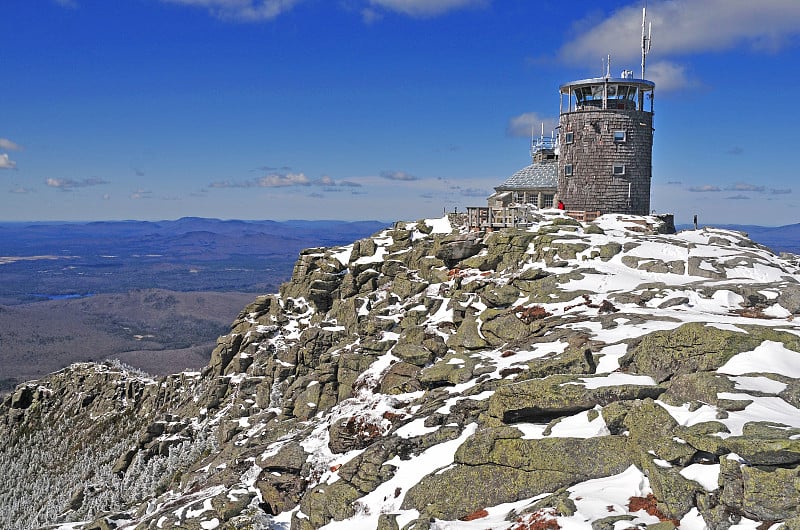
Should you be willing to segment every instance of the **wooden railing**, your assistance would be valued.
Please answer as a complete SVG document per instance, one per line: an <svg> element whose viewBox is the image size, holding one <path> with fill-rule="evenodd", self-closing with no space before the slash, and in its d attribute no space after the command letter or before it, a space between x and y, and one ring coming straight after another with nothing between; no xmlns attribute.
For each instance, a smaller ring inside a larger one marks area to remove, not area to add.
<svg viewBox="0 0 800 530"><path fill-rule="evenodd" d="M584 222L590 222L595 220L601 215L601 211L566 211L565 214L579 221Z"/></svg>

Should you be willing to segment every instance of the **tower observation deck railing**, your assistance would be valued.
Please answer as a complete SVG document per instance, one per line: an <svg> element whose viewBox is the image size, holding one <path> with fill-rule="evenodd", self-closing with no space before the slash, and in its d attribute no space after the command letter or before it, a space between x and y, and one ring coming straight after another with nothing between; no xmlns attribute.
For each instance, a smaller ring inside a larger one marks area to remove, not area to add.
<svg viewBox="0 0 800 530"><path fill-rule="evenodd" d="M556 137L548 137L543 135L539 137L531 139L531 147L530 152L532 157L543 151L551 151L557 154L559 145L558 138Z"/></svg>
<svg viewBox="0 0 800 530"><path fill-rule="evenodd" d="M534 152L539 151L545 149L554 149L557 147L558 143L556 138L544 136L540 136L540 137L532 139L531 144L531 151Z"/></svg>
<svg viewBox="0 0 800 530"><path fill-rule="evenodd" d="M575 112L598 110L635 110L653 113L654 109L654 92L655 84L651 81L629 77L616 78L605 77L580 80L560 85L560 114Z"/></svg>

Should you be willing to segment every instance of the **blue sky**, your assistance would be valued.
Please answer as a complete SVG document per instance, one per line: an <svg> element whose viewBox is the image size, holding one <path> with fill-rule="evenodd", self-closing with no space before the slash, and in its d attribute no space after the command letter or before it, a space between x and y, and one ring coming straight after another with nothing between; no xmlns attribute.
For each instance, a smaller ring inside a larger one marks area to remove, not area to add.
<svg viewBox="0 0 800 530"><path fill-rule="evenodd" d="M484 203L492 188L529 163L529 127L557 120L560 83L602 75L602 58L611 53L613 75L625 68L639 72L641 1L457 0L8 0L0 18L0 105L0 220L172 219L184 216L253 219L416 219ZM648 0L648 14L654 29L647 77L656 82L652 208L675 213L677 223L687 223L696 212L701 222L779 225L800 222L797 177L800 59L800 3L796 0Z"/></svg>

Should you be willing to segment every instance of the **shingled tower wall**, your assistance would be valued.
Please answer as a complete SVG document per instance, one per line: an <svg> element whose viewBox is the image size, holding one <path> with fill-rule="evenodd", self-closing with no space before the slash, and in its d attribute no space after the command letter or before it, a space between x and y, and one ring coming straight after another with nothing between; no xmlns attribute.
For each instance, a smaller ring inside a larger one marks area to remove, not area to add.
<svg viewBox="0 0 800 530"><path fill-rule="evenodd" d="M558 195L568 210L599 211L603 213L622 213L645 215L650 214L650 191L652 172L653 112L652 108L654 83L629 77L615 78L604 77L568 83L561 87L562 103L559 124ZM566 96L567 102L566 109L563 102Z"/></svg>

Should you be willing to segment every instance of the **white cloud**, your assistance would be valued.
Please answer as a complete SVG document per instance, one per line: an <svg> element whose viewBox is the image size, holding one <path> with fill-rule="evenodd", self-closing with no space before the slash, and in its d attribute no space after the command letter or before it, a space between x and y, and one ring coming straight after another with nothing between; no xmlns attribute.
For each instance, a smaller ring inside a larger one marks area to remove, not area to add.
<svg viewBox="0 0 800 530"><path fill-rule="evenodd" d="M12 151L18 151L22 150L22 147L12 141L5 138L0 138L0 149Z"/></svg>
<svg viewBox="0 0 800 530"><path fill-rule="evenodd" d="M362 9L361 13L363 20L366 24L371 24L383 18L381 13L374 9L369 7Z"/></svg>
<svg viewBox="0 0 800 530"><path fill-rule="evenodd" d="M198 7L207 9L211 14L219 18L252 22L270 20L293 8L300 0L161 0L165 2Z"/></svg>
<svg viewBox="0 0 800 530"><path fill-rule="evenodd" d="M466 197L478 197L483 198L487 197L491 195L491 191L486 189L480 188L464 188L459 190L459 195Z"/></svg>
<svg viewBox="0 0 800 530"><path fill-rule="evenodd" d="M764 192L766 189L766 187L762 185L761 186L753 184L740 182L727 187L726 190L737 191L741 191Z"/></svg>
<svg viewBox="0 0 800 530"><path fill-rule="evenodd" d="M414 181L419 179L415 176L403 171L382 171L380 175L384 179L396 181Z"/></svg>
<svg viewBox="0 0 800 530"><path fill-rule="evenodd" d="M16 162L10 160L8 154L0 154L0 169L16 169Z"/></svg>
<svg viewBox="0 0 800 530"><path fill-rule="evenodd" d="M723 190L720 187L712 185L704 185L700 186L694 186L687 188L691 192L719 192Z"/></svg>
<svg viewBox="0 0 800 530"><path fill-rule="evenodd" d="M304 0L160 0L165 3L177 4L206 9L212 15L222 19L252 22L271 20L290 10ZM492 0L359 0L364 7L359 10L365 22L370 23L380 20L385 12L393 12L408 16L421 18L438 16L451 11L469 8L481 8L490 5ZM74 0L54 0L65 7L78 7Z"/></svg>
<svg viewBox="0 0 800 530"><path fill-rule="evenodd" d="M485 7L489 5L490 0L369 0L370 7L376 7L414 17L430 17L439 15L449 11L467 8ZM369 22L374 20L377 15L374 9L367 8L361 12Z"/></svg>
<svg viewBox="0 0 800 530"><path fill-rule="evenodd" d="M265 188L293 187L300 186L314 186L323 187L327 189L344 186L345 187L357 187L361 184L347 181L342 181L338 182L330 176L326 175L314 180L309 179L304 173L279 173L275 172L255 179L240 181L234 181L230 180L213 182L209 184L209 188L219 189L224 188L254 188L258 187Z"/></svg>
<svg viewBox="0 0 800 530"><path fill-rule="evenodd" d="M800 3L795 0L762 0L755 2L748 0L651 0L648 5L648 19L652 24L652 63L648 65L647 77L655 81L660 90L679 88L688 85L684 68L668 58L696 53L723 51L743 46L757 51L781 49L793 36L800 34ZM577 25L575 38L563 45L557 54L562 61L592 67L598 66L598 57L611 53L613 65L621 65L612 69L615 75L623 68L638 65L641 54L641 27L642 9L640 1L630 6L619 9L601 22L586 27L587 22Z"/></svg>
<svg viewBox="0 0 800 530"><path fill-rule="evenodd" d="M349 187L353 188L354 187L359 187L363 186L360 183L351 181L344 180L339 182L338 185L344 187Z"/></svg>
<svg viewBox="0 0 800 530"><path fill-rule="evenodd" d="M130 194L130 199L135 200L149 199L152 198L152 191L148 190L140 189Z"/></svg>
<svg viewBox="0 0 800 530"><path fill-rule="evenodd" d="M662 91L670 91L688 87L697 84L689 79L686 72L686 68L682 65L667 61L659 61L648 64L646 75L647 79L653 81L656 85L657 90Z"/></svg>
<svg viewBox="0 0 800 530"><path fill-rule="evenodd" d="M544 124L545 135L550 135L559 123L556 118L542 116L535 112L529 112L521 114L510 119L507 126L507 134L510 136L530 138L532 134L536 136L540 136L542 124Z"/></svg>
<svg viewBox="0 0 800 530"><path fill-rule="evenodd" d="M315 185L332 187L337 185L333 178L327 175L325 175L318 179L312 182Z"/></svg>
<svg viewBox="0 0 800 530"><path fill-rule="evenodd" d="M109 182L96 176L91 178L88 178L77 181L72 179L47 178L45 182L47 186L59 189L62 191L71 191L74 189L106 184Z"/></svg>
<svg viewBox="0 0 800 530"><path fill-rule="evenodd" d="M312 183L304 173L289 173L287 174L269 174L256 180L258 187L277 187L300 186L307 186Z"/></svg>

